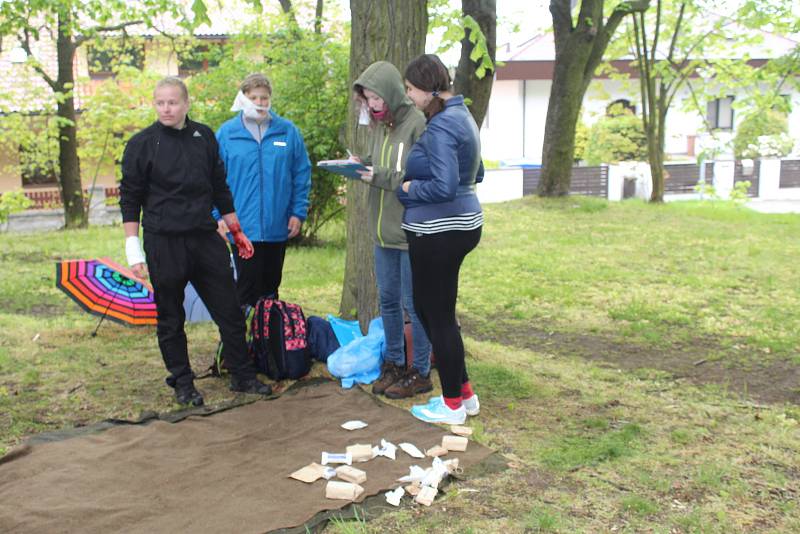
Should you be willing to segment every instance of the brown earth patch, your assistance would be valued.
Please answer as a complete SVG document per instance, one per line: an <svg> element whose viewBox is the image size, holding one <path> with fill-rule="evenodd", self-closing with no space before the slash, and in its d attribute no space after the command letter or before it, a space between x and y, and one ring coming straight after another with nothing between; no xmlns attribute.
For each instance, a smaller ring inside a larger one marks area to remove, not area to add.
<svg viewBox="0 0 800 534"><path fill-rule="evenodd" d="M697 385L717 384L732 393L748 397L761 402L800 404L800 366L777 358L757 364L736 363L742 358L738 353L733 359L720 358L710 359L709 354L718 355L727 350L712 339L699 338L692 344L675 343L667 349L656 347L646 347L607 335L567 333L538 328L515 319L495 320L490 328L467 316L461 316L460 321L465 334L477 340L488 341L529 350L565 356L574 355L621 369L630 370L653 369L668 373L674 379L682 379Z"/></svg>

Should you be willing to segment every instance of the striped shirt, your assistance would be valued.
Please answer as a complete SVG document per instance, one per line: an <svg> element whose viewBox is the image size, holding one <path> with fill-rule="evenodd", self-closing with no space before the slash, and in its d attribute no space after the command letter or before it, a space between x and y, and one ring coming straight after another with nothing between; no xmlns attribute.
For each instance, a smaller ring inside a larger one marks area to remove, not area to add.
<svg viewBox="0 0 800 534"><path fill-rule="evenodd" d="M433 234L452 230L463 231L473 230L483 225L483 212L473 212L415 223L405 222L401 224L402 229L413 232L417 234Z"/></svg>

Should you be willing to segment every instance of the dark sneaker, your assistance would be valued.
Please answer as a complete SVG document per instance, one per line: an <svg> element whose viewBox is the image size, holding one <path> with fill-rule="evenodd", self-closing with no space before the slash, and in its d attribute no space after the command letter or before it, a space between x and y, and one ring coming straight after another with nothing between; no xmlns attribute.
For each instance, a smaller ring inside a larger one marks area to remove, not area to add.
<svg viewBox="0 0 800 534"><path fill-rule="evenodd" d="M400 379L404 373L404 368L387 361L384 361L380 378L373 384L372 393L378 395L383 394L386 390L388 388Z"/></svg>
<svg viewBox="0 0 800 534"><path fill-rule="evenodd" d="M178 404L192 406L196 407L204 405L204 400L199 391L195 388L194 384L190 382L190 383L183 385L176 385L175 390L175 394Z"/></svg>
<svg viewBox="0 0 800 534"><path fill-rule="evenodd" d="M262 382L257 377L242 379L232 376L230 383L230 391L267 396L272 394L272 387L269 385Z"/></svg>
<svg viewBox="0 0 800 534"><path fill-rule="evenodd" d="M429 392L433 389L433 385L429 377L422 376L417 370L413 369L409 371L391 386L385 390L385 396L391 399L409 398L421 393Z"/></svg>

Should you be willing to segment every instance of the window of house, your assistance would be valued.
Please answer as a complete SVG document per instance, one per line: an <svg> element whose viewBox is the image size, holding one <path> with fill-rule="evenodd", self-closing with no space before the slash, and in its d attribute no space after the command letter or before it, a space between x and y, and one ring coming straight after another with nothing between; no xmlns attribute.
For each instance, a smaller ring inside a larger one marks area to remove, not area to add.
<svg viewBox="0 0 800 534"><path fill-rule="evenodd" d="M710 126L713 129L732 130L734 122L733 96L728 96L710 101L707 105L707 119Z"/></svg>
<svg viewBox="0 0 800 534"><path fill-rule="evenodd" d="M101 42L89 46L87 53L89 73L91 77L100 77L112 75L115 69L121 66L131 66L140 69L144 69L144 44L130 39L106 39Z"/></svg>
<svg viewBox="0 0 800 534"><path fill-rule="evenodd" d="M609 104L606 109L606 114L609 115L618 114L621 112L627 111L635 115L636 113L636 106L632 104L630 100L624 99L617 99Z"/></svg>
<svg viewBox="0 0 800 534"><path fill-rule="evenodd" d="M220 43L211 43L207 44L196 45L184 50L178 52L179 74L185 76L200 72L206 71L211 67L219 65L219 54L216 53Z"/></svg>
<svg viewBox="0 0 800 534"><path fill-rule="evenodd" d="M37 153L36 149L19 145L19 159L21 172L22 186L26 187L42 185L48 185L57 183L57 177L54 162L49 160L41 154Z"/></svg>

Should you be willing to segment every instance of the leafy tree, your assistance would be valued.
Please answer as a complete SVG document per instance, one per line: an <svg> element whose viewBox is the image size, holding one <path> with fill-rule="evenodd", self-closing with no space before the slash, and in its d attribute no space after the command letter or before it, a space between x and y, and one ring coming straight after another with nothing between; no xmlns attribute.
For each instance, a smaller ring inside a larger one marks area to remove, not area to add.
<svg viewBox="0 0 800 534"><path fill-rule="evenodd" d="M177 3L167 0L6 0L0 4L0 37L11 36L15 37L27 54L27 63L47 85L50 91L47 97L51 103L55 103L58 132L58 164L60 189L65 211L65 226L69 228L87 224L88 220L84 207L78 150L76 113L73 92L75 84L73 65L77 48L97 36L105 33L124 31L127 27L149 21L155 16L167 13L178 16ZM41 62L34 52L37 43L44 46L47 41L55 41L57 64L56 72L48 65Z"/></svg>
<svg viewBox="0 0 800 534"><path fill-rule="evenodd" d="M573 16L573 0L550 0L550 10L553 21L555 48L555 67L545 124L542 159L542 172L538 193L543 196L559 196L568 194L570 188L571 170L574 158L576 128L584 95L601 61L611 38L626 14L646 10L650 0L627 1L616 3L603 0L581 0L577 15ZM604 12L607 8L612 12L606 18Z"/></svg>
<svg viewBox="0 0 800 534"><path fill-rule="evenodd" d="M84 169L95 182L98 175L114 173L121 179L120 163L125 146L132 135L147 126L155 120L155 115L152 105L152 90L160 75L150 71L142 71L136 68L127 66L119 69L115 77L107 79L97 87L92 95L85 100L85 109L79 120L78 138L79 144L78 153Z"/></svg>
<svg viewBox="0 0 800 534"><path fill-rule="evenodd" d="M468 106L477 124L481 126L487 112L493 81L491 74L495 69L496 43L496 0L462 0L460 10L453 10L447 0L430 0L428 6L431 13L429 32L437 28L444 28L444 34L437 52L443 52L460 42L461 46L461 55L454 79L454 93L464 95Z"/></svg>
<svg viewBox="0 0 800 534"><path fill-rule="evenodd" d="M599 119L590 129L583 159L590 165L598 165L604 163L613 163L632 160L641 161L647 158L647 142L641 118L635 115L629 110L618 105L611 108L609 114Z"/></svg>

